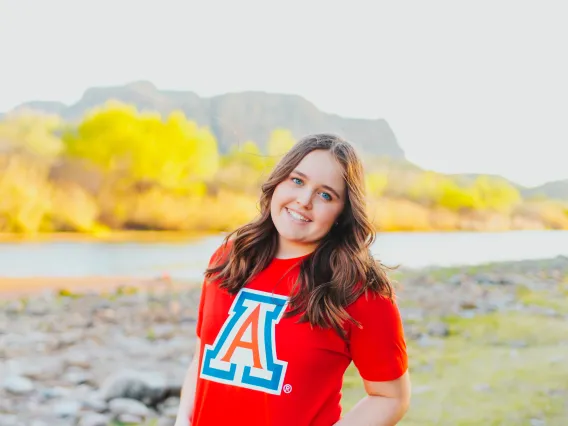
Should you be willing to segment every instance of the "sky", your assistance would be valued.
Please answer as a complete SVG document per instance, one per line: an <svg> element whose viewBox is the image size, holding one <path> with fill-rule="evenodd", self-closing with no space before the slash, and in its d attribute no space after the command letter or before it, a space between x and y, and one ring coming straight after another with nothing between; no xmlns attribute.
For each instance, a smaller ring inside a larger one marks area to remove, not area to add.
<svg viewBox="0 0 568 426"><path fill-rule="evenodd" d="M568 177L568 5L568 1L454 1L365 1L337 2L313 0L261 1L243 0L161 1L58 1L0 0L0 111L6 111L28 100L55 100L70 104L77 102L88 87L126 84L138 80L149 80L160 89L191 90L204 97L234 91L254 90L301 95L326 112L357 118L382 118L388 121L408 159L422 167L444 173L496 173L528 187Z"/></svg>

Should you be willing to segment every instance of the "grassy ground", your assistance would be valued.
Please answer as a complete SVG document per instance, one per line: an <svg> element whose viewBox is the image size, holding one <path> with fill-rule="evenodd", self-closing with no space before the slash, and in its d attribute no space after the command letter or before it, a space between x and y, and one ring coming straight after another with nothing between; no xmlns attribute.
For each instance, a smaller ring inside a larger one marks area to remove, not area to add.
<svg viewBox="0 0 568 426"><path fill-rule="evenodd" d="M471 319L457 318L446 318L452 334L446 338L424 346L410 341L409 351L414 392L411 407L401 425L406 426L431 425L530 425L565 426L568 422L568 323L565 319L518 313L493 313ZM345 411L349 409L364 395L356 370L350 367L345 379L343 402ZM568 301L563 300L563 308L568 308Z"/></svg>

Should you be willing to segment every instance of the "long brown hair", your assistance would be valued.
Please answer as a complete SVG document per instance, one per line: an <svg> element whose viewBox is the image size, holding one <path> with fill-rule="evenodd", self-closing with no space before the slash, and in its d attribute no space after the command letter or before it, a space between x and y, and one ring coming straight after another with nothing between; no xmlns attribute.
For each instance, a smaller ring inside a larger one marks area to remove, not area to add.
<svg viewBox="0 0 568 426"><path fill-rule="evenodd" d="M315 250L302 261L298 280L289 302L291 308L285 315L290 316L301 314L300 321L308 321L312 326L331 327L341 336L345 338L344 322L349 321L358 325L346 311L346 307L367 291L393 299L393 288L383 265L372 257L370 247L375 240L376 234L366 212L364 173L361 161L353 148L348 142L333 134L317 134L307 136L298 141L280 161L262 186L259 217L229 234L225 239L225 243L232 239L230 251L224 260L206 270L205 278L218 280L220 287L232 294L236 293L260 272L268 266L275 255L278 247L278 234L271 217L270 202L276 186L286 179L306 155L315 150L328 150L341 166L347 190L345 206L335 225L319 243Z"/></svg>

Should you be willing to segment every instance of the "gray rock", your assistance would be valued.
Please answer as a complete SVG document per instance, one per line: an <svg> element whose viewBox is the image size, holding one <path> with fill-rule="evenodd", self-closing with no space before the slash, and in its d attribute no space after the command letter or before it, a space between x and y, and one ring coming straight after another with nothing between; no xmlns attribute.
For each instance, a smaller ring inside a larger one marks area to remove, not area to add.
<svg viewBox="0 0 568 426"><path fill-rule="evenodd" d="M106 426L110 423L111 419L110 417L99 413L90 412L83 415L79 421L78 426Z"/></svg>
<svg viewBox="0 0 568 426"><path fill-rule="evenodd" d="M173 338L176 332L176 328L171 324L158 324L154 325L151 329L154 339L169 339Z"/></svg>
<svg viewBox="0 0 568 426"><path fill-rule="evenodd" d="M451 277L447 280L447 283L451 285L456 286L462 284L463 281L467 280L467 275L463 274L459 274Z"/></svg>
<svg viewBox="0 0 568 426"><path fill-rule="evenodd" d="M103 399L99 397L96 395L92 395L87 398L83 400L83 407L89 410L94 411L98 413L101 413L107 410L108 406L107 402Z"/></svg>
<svg viewBox="0 0 568 426"><path fill-rule="evenodd" d="M8 350L8 353L12 353L12 357L16 358L24 354L28 354L31 350L35 353L40 352L49 352L57 347L57 340L55 336L42 332L29 330L28 327L23 327L19 331L12 328L12 332L3 336L3 345L5 350Z"/></svg>
<svg viewBox="0 0 568 426"><path fill-rule="evenodd" d="M461 308L459 309L469 310L476 309L478 308L478 304L474 301L470 300L463 300L465 301L461 301L459 307Z"/></svg>
<svg viewBox="0 0 568 426"><path fill-rule="evenodd" d="M11 301L5 308L6 313L13 315L18 314L24 311L25 306L23 302L19 300L15 300L17 301Z"/></svg>
<svg viewBox="0 0 568 426"><path fill-rule="evenodd" d="M472 310L464 310L466 311L462 311L458 314L460 317L470 319L475 317L476 315L476 311Z"/></svg>
<svg viewBox="0 0 568 426"><path fill-rule="evenodd" d="M138 424L144 421L144 417L134 415L130 414L121 414L117 416L117 420L122 423L127 424Z"/></svg>
<svg viewBox="0 0 568 426"><path fill-rule="evenodd" d="M477 282L478 283L482 285L496 285L503 284L499 275L494 273L480 273L475 275L473 277Z"/></svg>
<svg viewBox="0 0 568 426"><path fill-rule="evenodd" d="M98 310L97 309L96 316L97 318L107 323L115 323L117 322L116 315L115 311L113 309L109 308L103 308Z"/></svg>
<svg viewBox="0 0 568 426"><path fill-rule="evenodd" d="M448 325L442 322L433 322L428 325L428 333L433 336L440 337L445 337L449 335L450 331Z"/></svg>
<svg viewBox="0 0 568 426"><path fill-rule="evenodd" d="M417 344L422 347L431 347L442 346L443 344L443 340L439 339L432 338L432 337L426 334L424 334L420 336L421 337L417 340Z"/></svg>
<svg viewBox="0 0 568 426"><path fill-rule="evenodd" d="M403 324L405 337L410 340L414 340L418 339L421 335L422 334L420 328L417 324Z"/></svg>
<svg viewBox="0 0 568 426"><path fill-rule="evenodd" d="M43 316L47 315L50 311L50 303L42 299L32 299L27 305L25 311L27 314L37 316Z"/></svg>
<svg viewBox="0 0 568 426"><path fill-rule="evenodd" d="M167 379L163 374L158 373L130 370L125 370L113 374L107 377L100 388L102 398L107 401L116 398L127 398L142 401L148 405L154 405L163 400L168 390L167 383Z"/></svg>
<svg viewBox="0 0 568 426"><path fill-rule="evenodd" d="M165 407L178 407L180 403L180 398L178 397L170 397L163 401L163 403L161 405Z"/></svg>
<svg viewBox="0 0 568 426"><path fill-rule="evenodd" d="M178 409L178 408L174 406L169 406L171 407L165 407L160 411L162 416L175 419L177 417Z"/></svg>
<svg viewBox="0 0 568 426"><path fill-rule="evenodd" d="M422 321L424 318L424 310L420 308L407 308L402 307L398 308L400 309L401 316L404 320L409 321Z"/></svg>
<svg viewBox="0 0 568 426"><path fill-rule="evenodd" d="M5 378L2 384L3 389L13 394L22 395L31 393L34 389L34 385L32 381L25 377L13 375Z"/></svg>
<svg viewBox="0 0 568 426"><path fill-rule="evenodd" d="M65 400L59 401L53 406L53 412L59 417L65 418L66 417L76 417L79 413L82 407L81 402L76 400Z"/></svg>
<svg viewBox="0 0 568 426"><path fill-rule="evenodd" d="M171 397L167 399L162 403L158 405L158 409L161 416L175 420L177 416L180 402L180 398L176 397Z"/></svg>
<svg viewBox="0 0 568 426"><path fill-rule="evenodd" d="M138 416L136 417L144 418L150 414L150 410L144 404L137 400L125 398L117 398L109 401L109 408L112 414L116 416L125 415Z"/></svg>
<svg viewBox="0 0 568 426"><path fill-rule="evenodd" d="M40 395L45 399L52 399L65 397L70 395L71 394L71 390L67 388L61 387L55 387L51 388L44 388L39 391Z"/></svg>
<svg viewBox="0 0 568 426"><path fill-rule="evenodd" d="M60 377L64 370L64 364L61 358L50 356L39 358L38 357L23 358L16 360L17 367L16 368L20 375L36 380L47 380Z"/></svg>
<svg viewBox="0 0 568 426"><path fill-rule="evenodd" d="M0 425L5 426L16 426L18 423L18 419L16 415L8 414L1 414L0 412Z"/></svg>
<svg viewBox="0 0 568 426"><path fill-rule="evenodd" d="M83 332L80 330L70 330L60 334L59 339L59 345L62 347L69 346L79 342L83 337Z"/></svg>
<svg viewBox="0 0 568 426"><path fill-rule="evenodd" d="M49 345L54 347L57 342L55 337L52 334L39 331L33 331L28 334L24 337L29 341L35 344L44 344Z"/></svg>
<svg viewBox="0 0 568 426"><path fill-rule="evenodd" d="M62 378L66 382L75 386L86 383L94 383L94 378L92 374L88 372L81 370L70 370L65 373Z"/></svg>
<svg viewBox="0 0 568 426"><path fill-rule="evenodd" d="M66 323L69 328L84 328L92 326L92 323L90 319L84 315L80 313L76 312L74 312L66 319Z"/></svg>
<svg viewBox="0 0 568 426"><path fill-rule="evenodd" d="M121 339L120 344L123 349L127 352L129 356L134 357L144 357L148 352L152 351L152 343L145 338L134 336L132 337L125 337Z"/></svg>
<svg viewBox="0 0 568 426"><path fill-rule="evenodd" d="M67 366L77 367L87 369L91 367L91 357L86 353L82 351L77 350L73 350L66 353L64 357L64 360Z"/></svg>

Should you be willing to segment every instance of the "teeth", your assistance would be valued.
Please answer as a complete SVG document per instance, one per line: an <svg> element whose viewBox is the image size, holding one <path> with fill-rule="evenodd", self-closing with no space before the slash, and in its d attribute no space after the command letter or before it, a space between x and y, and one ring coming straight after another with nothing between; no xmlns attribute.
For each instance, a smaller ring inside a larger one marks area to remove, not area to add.
<svg viewBox="0 0 568 426"><path fill-rule="evenodd" d="M288 213L294 218L298 220L304 221L305 222L309 222L309 219L308 219L301 215L289 209L287 209Z"/></svg>

